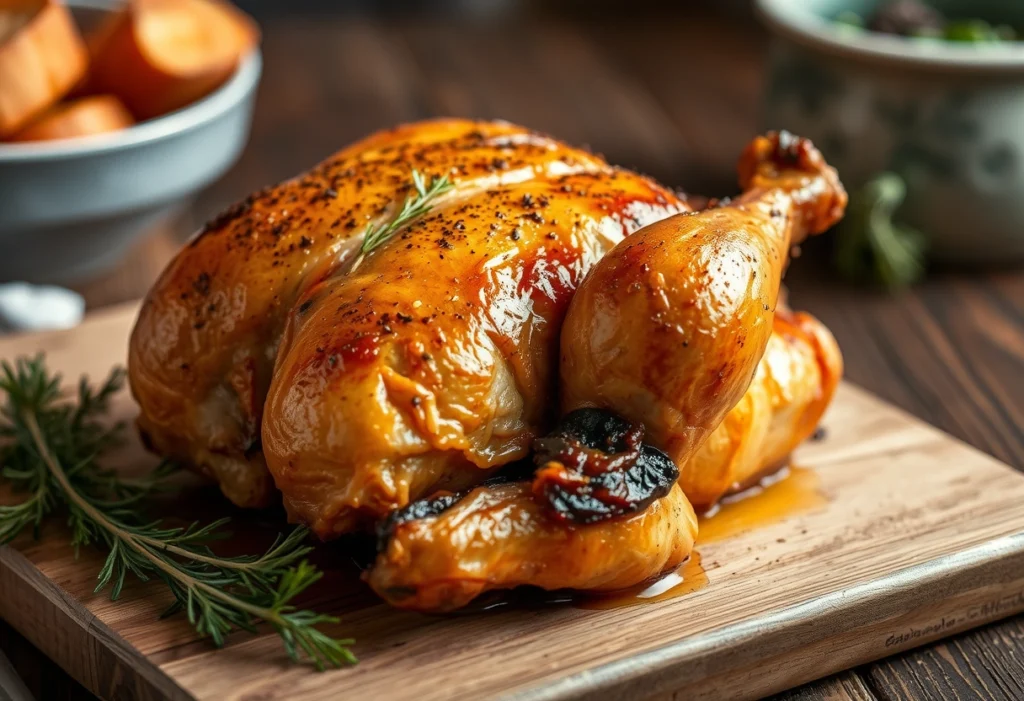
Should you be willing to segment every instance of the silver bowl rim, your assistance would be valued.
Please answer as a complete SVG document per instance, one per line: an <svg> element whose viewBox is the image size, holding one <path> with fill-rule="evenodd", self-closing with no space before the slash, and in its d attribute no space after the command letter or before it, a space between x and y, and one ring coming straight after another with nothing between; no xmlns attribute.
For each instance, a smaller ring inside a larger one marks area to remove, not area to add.
<svg viewBox="0 0 1024 701"><path fill-rule="evenodd" d="M756 0L758 14L770 28L798 43L830 53L856 59L896 63L914 67L940 69L946 71L957 70L1024 73L1024 41L978 47L974 45L943 41L923 42L868 31L851 33L810 11L804 3L787 0Z"/></svg>
<svg viewBox="0 0 1024 701"><path fill-rule="evenodd" d="M213 121L237 107L255 87L258 83L262 68L261 52L256 48L242 59L231 78L212 93L183 108L116 132L49 141L17 143L0 143L0 165L18 163L62 160L67 158L103 154L125 150L164 139L193 130ZM100 9L110 9L120 3L98 0L73 0L70 5Z"/></svg>

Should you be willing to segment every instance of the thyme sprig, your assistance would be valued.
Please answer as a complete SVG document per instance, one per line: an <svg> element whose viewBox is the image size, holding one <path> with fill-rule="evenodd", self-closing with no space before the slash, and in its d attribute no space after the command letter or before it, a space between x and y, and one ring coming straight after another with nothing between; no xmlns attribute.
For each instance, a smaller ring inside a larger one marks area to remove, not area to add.
<svg viewBox="0 0 1024 701"><path fill-rule="evenodd" d="M304 545L306 530L298 528L286 537L279 537L264 554L256 556L224 557L216 555L207 544L226 536L227 519L175 528L144 518L140 502L157 488L170 469L165 464L145 480L129 480L100 465L101 454L122 442L123 425L103 422L111 399L123 385L124 372L117 368L96 391L83 378L74 401L63 400L60 375L48 373L41 357L0 364L0 392L5 400L0 408L0 477L25 497L17 504L0 507L0 544L9 542L30 527L37 538L42 523L59 509L65 511L74 549L96 544L108 553L98 576L97 592L109 589L112 601L119 599L129 574L142 581L161 580L175 597L165 616L184 611L196 631L221 647L229 633L238 629L253 632L262 620L278 633L290 658L297 661L305 654L318 669L356 662L348 647L353 640L331 638L316 627L337 622L335 617L296 608L292 602L323 575L303 558L311 549Z"/></svg>
<svg viewBox="0 0 1024 701"><path fill-rule="evenodd" d="M353 270L361 263L365 256L385 242L406 224L430 211L436 198L452 189L454 185L447 176L433 177L428 184L422 173L416 169L412 169L411 174L412 183L415 193L407 196L401 208L390 220L369 226L364 236L359 256L353 266Z"/></svg>

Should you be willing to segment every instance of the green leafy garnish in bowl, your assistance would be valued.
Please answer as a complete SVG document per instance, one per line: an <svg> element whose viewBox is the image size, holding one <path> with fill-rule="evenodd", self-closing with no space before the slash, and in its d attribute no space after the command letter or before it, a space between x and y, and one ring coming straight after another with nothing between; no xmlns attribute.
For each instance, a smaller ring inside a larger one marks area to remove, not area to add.
<svg viewBox="0 0 1024 701"><path fill-rule="evenodd" d="M1007 25L993 25L984 20L978 19L952 21L947 25L941 37L949 41L971 43L995 43L1017 40L1017 35L1013 28Z"/></svg>
<svg viewBox="0 0 1024 701"><path fill-rule="evenodd" d="M835 24L844 30L865 30L923 40L942 40L961 43L986 44L1017 41L1018 34L1013 27L1003 24L995 25L981 18L950 19L923 0L888 0L867 17L850 10L844 10L835 17Z"/></svg>

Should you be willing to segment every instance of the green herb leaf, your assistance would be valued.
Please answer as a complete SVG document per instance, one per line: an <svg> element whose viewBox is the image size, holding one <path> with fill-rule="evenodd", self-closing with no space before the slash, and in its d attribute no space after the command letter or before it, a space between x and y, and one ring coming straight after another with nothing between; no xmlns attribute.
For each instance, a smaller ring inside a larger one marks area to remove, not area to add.
<svg viewBox="0 0 1024 701"><path fill-rule="evenodd" d="M971 19L967 20L956 20L948 23L944 32L944 37L947 41L969 43L993 43L1005 41L1013 41L1015 36L1012 28L1004 26L994 27L987 21L979 19Z"/></svg>
<svg viewBox="0 0 1024 701"><path fill-rule="evenodd" d="M837 227L835 257L836 268L848 279L860 282L873 282L891 290L908 286L919 280L924 275L926 243L924 236L915 229L896 223L892 217L905 198L907 188L902 178L894 173L886 172L880 174L863 186L860 191L852 194L844 221Z"/></svg>
<svg viewBox="0 0 1024 701"><path fill-rule="evenodd" d="M359 257L353 265L354 270L366 255L378 247L411 221L429 212L435 199L453 188L454 184L445 176L432 178L428 185L423 176L417 169L412 169L411 174L412 183L415 193L407 196L401 208L391 220L369 227L365 234Z"/></svg>
<svg viewBox="0 0 1024 701"><path fill-rule="evenodd" d="M259 621L267 622L281 637L287 653L295 661L306 655L319 670L357 661L348 648L352 641L335 639L316 629L319 625L337 623L336 618L294 608L293 600L321 577L321 573L302 558L311 550L304 543L307 533L302 528L280 538L262 555L227 558L216 555L207 544L226 536L227 519L175 528L145 519L138 509L139 501L159 488L170 467L164 463L148 480L126 480L100 465L99 459L106 450L120 443L124 425L107 425L102 419L108 410L110 398L123 386L124 372L118 368L97 391L82 380L75 401L62 401L59 375L49 375L41 357L0 364L0 390L5 400L0 410L0 477L26 496L22 503L0 507L0 543L9 542L30 526L36 533L44 520L60 506L66 513L72 547L96 545L105 549L108 556L99 573L96 591L109 589L112 601L118 599L130 574L142 581L161 580L176 598L165 616L183 610L196 630L219 647L233 630L255 631Z"/></svg>
<svg viewBox="0 0 1024 701"><path fill-rule="evenodd" d="M861 15L851 10L843 10L835 17L835 22L847 28L851 28L860 30L865 28L865 22Z"/></svg>

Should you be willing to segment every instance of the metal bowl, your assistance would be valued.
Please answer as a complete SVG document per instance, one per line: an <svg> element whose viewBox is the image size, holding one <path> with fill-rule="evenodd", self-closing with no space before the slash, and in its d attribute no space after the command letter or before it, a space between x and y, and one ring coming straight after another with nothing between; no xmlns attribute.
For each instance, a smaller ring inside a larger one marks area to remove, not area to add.
<svg viewBox="0 0 1024 701"><path fill-rule="evenodd" d="M257 50L242 60L234 75L216 91L185 108L114 133L48 142L0 144L0 281L67 282L94 276L118 263L134 241L235 163L248 138L262 62ZM108 12L120 4L98 0L70 2L77 13Z"/></svg>

